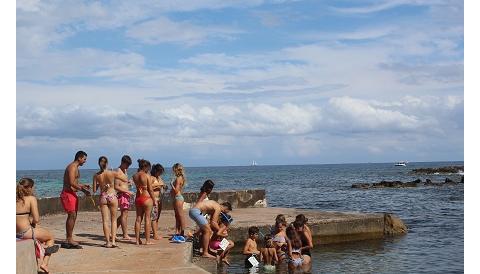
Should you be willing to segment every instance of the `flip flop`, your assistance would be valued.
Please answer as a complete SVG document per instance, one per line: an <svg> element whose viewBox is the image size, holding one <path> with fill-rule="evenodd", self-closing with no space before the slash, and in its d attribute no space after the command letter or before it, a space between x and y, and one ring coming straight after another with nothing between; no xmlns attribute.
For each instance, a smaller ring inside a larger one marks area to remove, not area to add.
<svg viewBox="0 0 480 274"><path fill-rule="evenodd" d="M83 249L83 247L78 244L76 245L69 243L62 243L61 246L62 248L69 249Z"/></svg>
<svg viewBox="0 0 480 274"><path fill-rule="evenodd" d="M58 251L60 246L58 245L51 245L53 246L46 247L45 250L45 255L49 255L57 252Z"/></svg>

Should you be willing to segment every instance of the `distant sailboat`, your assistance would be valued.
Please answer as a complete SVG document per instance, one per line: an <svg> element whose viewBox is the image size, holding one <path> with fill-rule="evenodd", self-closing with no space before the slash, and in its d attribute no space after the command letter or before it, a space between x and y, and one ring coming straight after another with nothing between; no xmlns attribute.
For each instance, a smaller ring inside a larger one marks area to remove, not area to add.
<svg viewBox="0 0 480 274"><path fill-rule="evenodd" d="M257 164L255 160L253 160L251 166L257 166Z"/></svg>

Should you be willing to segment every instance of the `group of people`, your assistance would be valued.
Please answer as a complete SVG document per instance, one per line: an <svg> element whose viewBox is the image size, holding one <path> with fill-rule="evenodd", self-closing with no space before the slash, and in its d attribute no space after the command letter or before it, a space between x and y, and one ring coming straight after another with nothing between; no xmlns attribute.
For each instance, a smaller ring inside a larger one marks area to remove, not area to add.
<svg viewBox="0 0 480 274"><path fill-rule="evenodd" d="M311 250L313 247L313 242L311 230L307 224L308 219L302 214L297 215L294 222L288 225L284 214L279 214L276 218L270 234L264 235L263 240L263 247L259 249L257 243L259 232L258 227L253 226L248 229L249 237L246 241L243 250L243 254L246 255L245 262L245 266L249 268L255 266L255 262L263 262L263 266L265 270L275 270L276 266L287 265L290 271L300 270L307 273L311 271Z"/></svg>
<svg viewBox="0 0 480 274"><path fill-rule="evenodd" d="M137 172L129 179L127 171L133 161L128 155L124 155L117 170L109 169L107 157L102 156L98 159L99 171L94 174L92 185L80 183L79 167L87 161L87 153L78 150L73 161L65 169L60 201L67 215L66 224L66 241L61 245L65 249L82 249L81 245L73 239L73 231L77 217L78 205L77 191L81 191L95 203L91 195L99 190L100 194L98 203L101 214L105 241L104 247L111 248L117 247L116 238L117 228L121 226L124 240L132 240L129 236L127 227L128 213L134 198L136 217L134 229L135 233L135 244L152 245L151 232L154 239L159 240L158 222L162 208L162 199L169 186L160 178L165 171L161 164L152 164L147 160L139 159ZM192 237L200 238L200 252L202 257L210 258L228 264L227 256L234 246L234 242L227 239L229 227L234 220L230 214L232 207L229 202L219 203L208 198L214 187L213 180L207 180L203 183L197 200L189 211L189 216L199 227L194 233L185 234L184 204L183 189L187 182L184 168L179 162L172 166L173 177L170 185L175 215L175 233L170 239L174 242L181 243ZM278 215L271 233L263 237L264 247L258 249L257 244L259 229L255 226L248 229L248 236L243 251L246 256L246 267L252 267L252 257L263 263L266 269L271 269L278 265L287 264L290 269L300 269L308 271L311 266L312 235L304 215L301 214L288 226L284 215ZM17 217L17 239L33 239L42 244L44 251L44 258L39 264L41 269L48 272L48 263L50 255L58 251L59 246L54 244L53 234L39 225L39 215L37 201L33 193L34 180L27 178L22 178L17 185L16 213ZM145 241L140 240L140 227L144 220ZM134 184L136 188L136 193L130 190ZM120 209L120 215L117 219L117 210Z"/></svg>
<svg viewBox="0 0 480 274"><path fill-rule="evenodd" d="M63 208L67 214L66 229L66 241L62 246L66 248L81 248L80 244L73 240L72 236L78 209L78 197L75 191L82 191L87 197L100 190L99 206L102 218L105 241L104 247L111 248L117 247L116 240L117 228L121 226L124 240L131 240L128 234L128 212L131 206L131 201L135 203L136 217L134 229L135 233L135 243L147 245L154 244L151 240L151 232L154 240L160 239L158 231L158 222L162 208L163 197L168 187L161 177L165 171L161 164L152 164L147 160L139 159L137 172L129 180L127 171L132 163L130 156L126 155L122 156L120 166L115 170L108 168L108 158L102 155L98 160L99 170L93 177L93 186L79 183L79 167L86 163L87 155L83 150L76 153L74 161L68 165L65 171L63 190L60 197ZM173 176L171 184L171 195L174 200L173 205L176 219L175 234L171 239L176 242L185 242L184 230L185 224L183 213L184 198L182 194L186 181L184 168L179 162L172 166ZM144 222L145 236L144 243L140 238L140 230L142 222ZM129 190L134 184L136 188L136 193ZM120 209L120 215L117 219L117 209Z"/></svg>

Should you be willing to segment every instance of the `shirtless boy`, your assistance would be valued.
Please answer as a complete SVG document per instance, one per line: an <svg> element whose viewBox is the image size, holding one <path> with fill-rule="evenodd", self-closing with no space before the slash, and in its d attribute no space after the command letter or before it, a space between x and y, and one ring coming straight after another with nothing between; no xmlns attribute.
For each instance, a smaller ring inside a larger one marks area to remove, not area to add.
<svg viewBox="0 0 480 274"><path fill-rule="evenodd" d="M243 253L245 256L246 254L245 263L245 268L249 268L253 266L248 259L252 256L254 256L257 260L258 262L258 257L256 256L259 256L261 252L258 250L256 241L258 237L259 231L258 227L254 226L248 228L249 237L246 241L244 246Z"/></svg>
<svg viewBox="0 0 480 274"><path fill-rule="evenodd" d="M205 200L197 204L189 210L189 215L191 219L195 221L200 228L202 235L201 239L202 251L202 257L215 259L216 257L208 253L208 247L210 239L212 235L212 230L216 232L219 231L219 216L221 212L225 213L229 213L232 209L230 202L225 202L221 204L215 201L211 200ZM208 213L211 217L209 223L203 214Z"/></svg>
<svg viewBox="0 0 480 274"><path fill-rule="evenodd" d="M87 154L83 151L78 151L75 155L74 161L67 166L65 170L63 184L63 189L60 195L60 199L63 207L67 214L66 225L66 243L64 243L62 247L79 249L83 248L78 243L73 240L73 231L76 220L78 208L78 197L76 194L77 191L82 191L85 195L90 196L90 185L79 183L80 174L79 171L79 167L83 165L87 160Z"/></svg>
<svg viewBox="0 0 480 274"><path fill-rule="evenodd" d="M134 183L130 181L127 183L121 180L116 179L115 181L116 189L120 191L117 192L118 204L121 214L117 219L117 227L121 225L124 240L131 240L128 234L127 223L128 225L127 219L130 206L130 198L135 193L129 190L130 186ZM124 155L121 159L121 163L116 172L121 176L122 176L128 180L127 170L132 163L132 161L129 155Z"/></svg>

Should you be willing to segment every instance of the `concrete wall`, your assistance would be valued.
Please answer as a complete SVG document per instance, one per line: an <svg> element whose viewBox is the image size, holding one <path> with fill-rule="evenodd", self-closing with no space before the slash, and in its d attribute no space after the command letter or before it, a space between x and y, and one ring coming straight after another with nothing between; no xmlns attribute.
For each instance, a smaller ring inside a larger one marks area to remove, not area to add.
<svg viewBox="0 0 480 274"><path fill-rule="evenodd" d="M16 242L16 274L37 274L37 263L35 254L35 250L33 240L29 239L25 240L21 240Z"/></svg>
<svg viewBox="0 0 480 274"><path fill-rule="evenodd" d="M360 214L357 216L342 217L337 219L333 218L318 220L309 220L309 226L312 231L314 245L337 243L370 239L380 239L386 236L395 236L407 233L407 229L401 220L397 216L386 213L379 213L377 214ZM272 225L259 224L253 219L250 224L242 222L232 225L227 238L239 244L243 244L248 234L248 227L255 224L259 229L261 233L260 240L262 235L270 234ZM393 218L395 224L385 221ZM334 213L341 216L344 213ZM323 214L319 210L316 214Z"/></svg>
<svg viewBox="0 0 480 274"><path fill-rule="evenodd" d="M210 199L215 200L221 203L227 201L231 203L233 208L262 207L266 207L267 205L265 193L265 189L252 189L250 190L236 190L212 192L209 196ZM64 213L59 197L54 197L52 198L44 198L38 199L39 210L41 215ZM94 199L96 206L94 206L90 198L87 198L83 196L79 198L79 211L97 211L97 209L99 198L97 194L91 197ZM190 208L192 203L196 201L200 193L194 192L196 193L183 193L185 200L184 208ZM172 198L167 192L164 196L163 205L163 210L173 209L172 204ZM134 204L131 204L130 210L135 210Z"/></svg>

